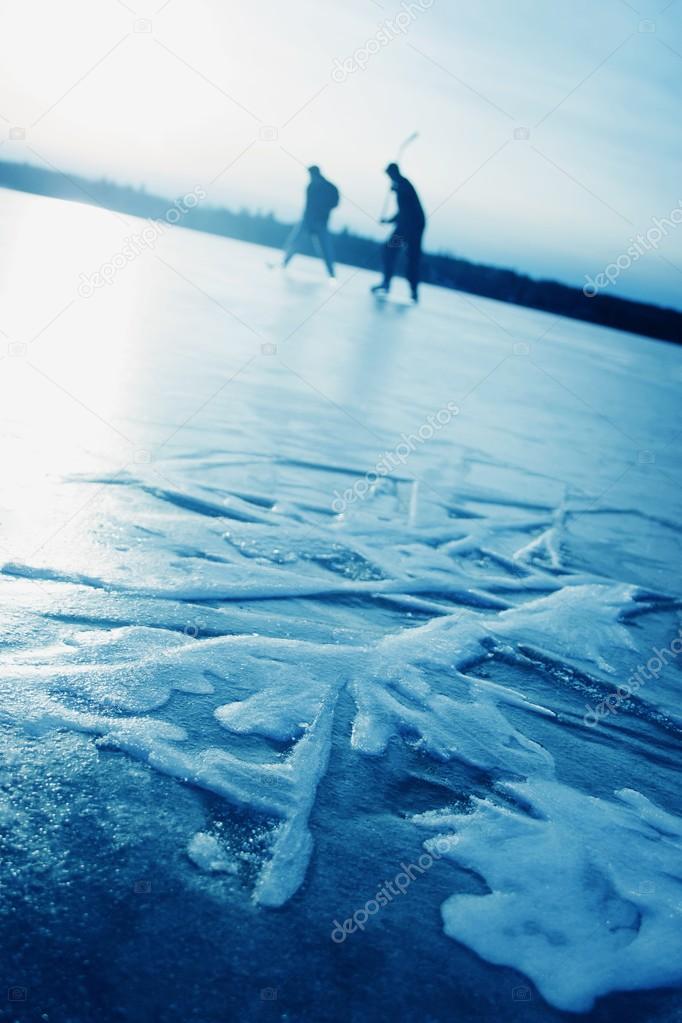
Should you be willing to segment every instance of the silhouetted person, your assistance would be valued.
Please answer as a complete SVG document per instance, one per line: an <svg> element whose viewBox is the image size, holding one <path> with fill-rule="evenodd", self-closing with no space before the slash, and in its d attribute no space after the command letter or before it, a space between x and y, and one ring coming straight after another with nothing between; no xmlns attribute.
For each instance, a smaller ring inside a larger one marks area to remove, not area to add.
<svg viewBox="0 0 682 1023"><path fill-rule="evenodd" d="M384 276L382 283L373 287L372 291L376 293L388 293L395 270L398 253L404 249L407 254L407 278L410 286L413 301L418 302L418 288L420 276L421 244L426 222L425 214L415 189L411 182L401 174L397 163L390 163L385 170L391 181L391 188L396 194L398 211L392 218L382 218L381 223L395 223L395 230L382 249Z"/></svg>
<svg viewBox="0 0 682 1023"><path fill-rule="evenodd" d="M323 176L318 166L313 165L308 168L310 179L306 193L306 204L301 222L294 227L286 243L282 266L286 267L299 250L304 237L308 235L324 260L330 278L335 279L335 273L331 240L328 229L329 216L339 201L339 190Z"/></svg>

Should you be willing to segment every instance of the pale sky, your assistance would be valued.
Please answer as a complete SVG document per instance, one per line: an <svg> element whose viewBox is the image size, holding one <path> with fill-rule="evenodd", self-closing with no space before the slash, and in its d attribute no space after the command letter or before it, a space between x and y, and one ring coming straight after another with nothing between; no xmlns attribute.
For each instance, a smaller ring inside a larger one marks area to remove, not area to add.
<svg viewBox="0 0 682 1023"><path fill-rule="evenodd" d="M384 167L402 139L417 129L420 137L406 153L402 167L418 188L430 218L425 247L580 285L625 253L632 237L678 208L682 199L680 105L682 94L682 0L380 0L155 0L21 0L0 0L0 159L25 160L71 172L108 177L174 196L202 186L213 204L259 208L292 220L299 212L307 164L317 162L345 195L333 222L381 239L376 221L385 193ZM668 228L656 248L622 271L610 293L682 307L682 224ZM25 140L9 137L17 126L26 130Z"/></svg>

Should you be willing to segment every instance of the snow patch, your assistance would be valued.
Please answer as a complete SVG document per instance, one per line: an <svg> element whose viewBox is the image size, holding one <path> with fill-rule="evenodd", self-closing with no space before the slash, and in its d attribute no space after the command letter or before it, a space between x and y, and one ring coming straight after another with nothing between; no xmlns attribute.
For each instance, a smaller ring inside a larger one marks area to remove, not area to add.
<svg viewBox="0 0 682 1023"><path fill-rule="evenodd" d="M457 864L479 875L491 889L487 896L454 894L441 906L445 932L492 963L514 967L532 979L543 996L557 1008L577 1012L589 1011L598 996L614 990L634 990L682 983L682 819L666 813L639 793L627 789L617 793L615 802L588 796L555 781L537 778L527 782L500 785L500 794L519 801L530 813L487 799L475 799L473 814L428 814L415 818L417 824L439 834L424 845L431 849L440 839L454 833L459 840L446 855Z"/></svg>
<svg viewBox="0 0 682 1023"><path fill-rule="evenodd" d="M197 832L188 844L187 853L192 862L202 870L208 873L225 873L234 874L238 873L238 867L227 855L220 843L214 836L204 832Z"/></svg>

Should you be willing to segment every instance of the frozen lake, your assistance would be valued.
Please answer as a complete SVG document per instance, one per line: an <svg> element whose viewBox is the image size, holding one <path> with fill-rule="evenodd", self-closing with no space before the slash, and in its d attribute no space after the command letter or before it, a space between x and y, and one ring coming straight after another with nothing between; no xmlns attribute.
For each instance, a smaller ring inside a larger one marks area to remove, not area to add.
<svg viewBox="0 0 682 1023"><path fill-rule="evenodd" d="M418 309L402 304L408 286L397 280L392 303L371 299L372 274L343 267L333 289L317 263L301 257L286 275L266 269L267 249L172 228L131 262L115 258L145 223L92 208L0 190L2 471L0 558L0 737L0 862L3 984L17 996L0 1018L60 1021L383 1020L565 1020L672 1021L682 1013L682 822L679 794L682 496L679 489L681 348L427 286ZM110 282L92 284L103 265Z"/></svg>

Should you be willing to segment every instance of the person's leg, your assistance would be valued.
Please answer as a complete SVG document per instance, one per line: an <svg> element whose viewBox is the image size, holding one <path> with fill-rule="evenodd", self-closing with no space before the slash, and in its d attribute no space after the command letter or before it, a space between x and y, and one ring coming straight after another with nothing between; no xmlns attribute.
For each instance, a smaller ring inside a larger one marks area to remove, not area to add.
<svg viewBox="0 0 682 1023"><path fill-rule="evenodd" d="M383 259L384 275L383 286L388 292L395 271L395 267L398 255L403 246L403 239L396 229L383 247Z"/></svg>
<svg viewBox="0 0 682 1023"><path fill-rule="evenodd" d="M298 250L304 234L305 230L303 223L299 223L293 227L289 235L284 248L283 260L282 264L285 268Z"/></svg>
<svg viewBox="0 0 682 1023"><path fill-rule="evenodd" d="M324 261L330 278L335 278L335 270L333 260L333 249L330 235L326 225L320 225L314 232L313 237L321 257Z"/></svg>
<svg viewBox="0 0 682 1023"><path fill-rule="evenodd" d="M420 279L421 253L421 246L422 234L420 233L410 236L407 243L407 276L413 299L418 301L418 287Z"/></svg>

